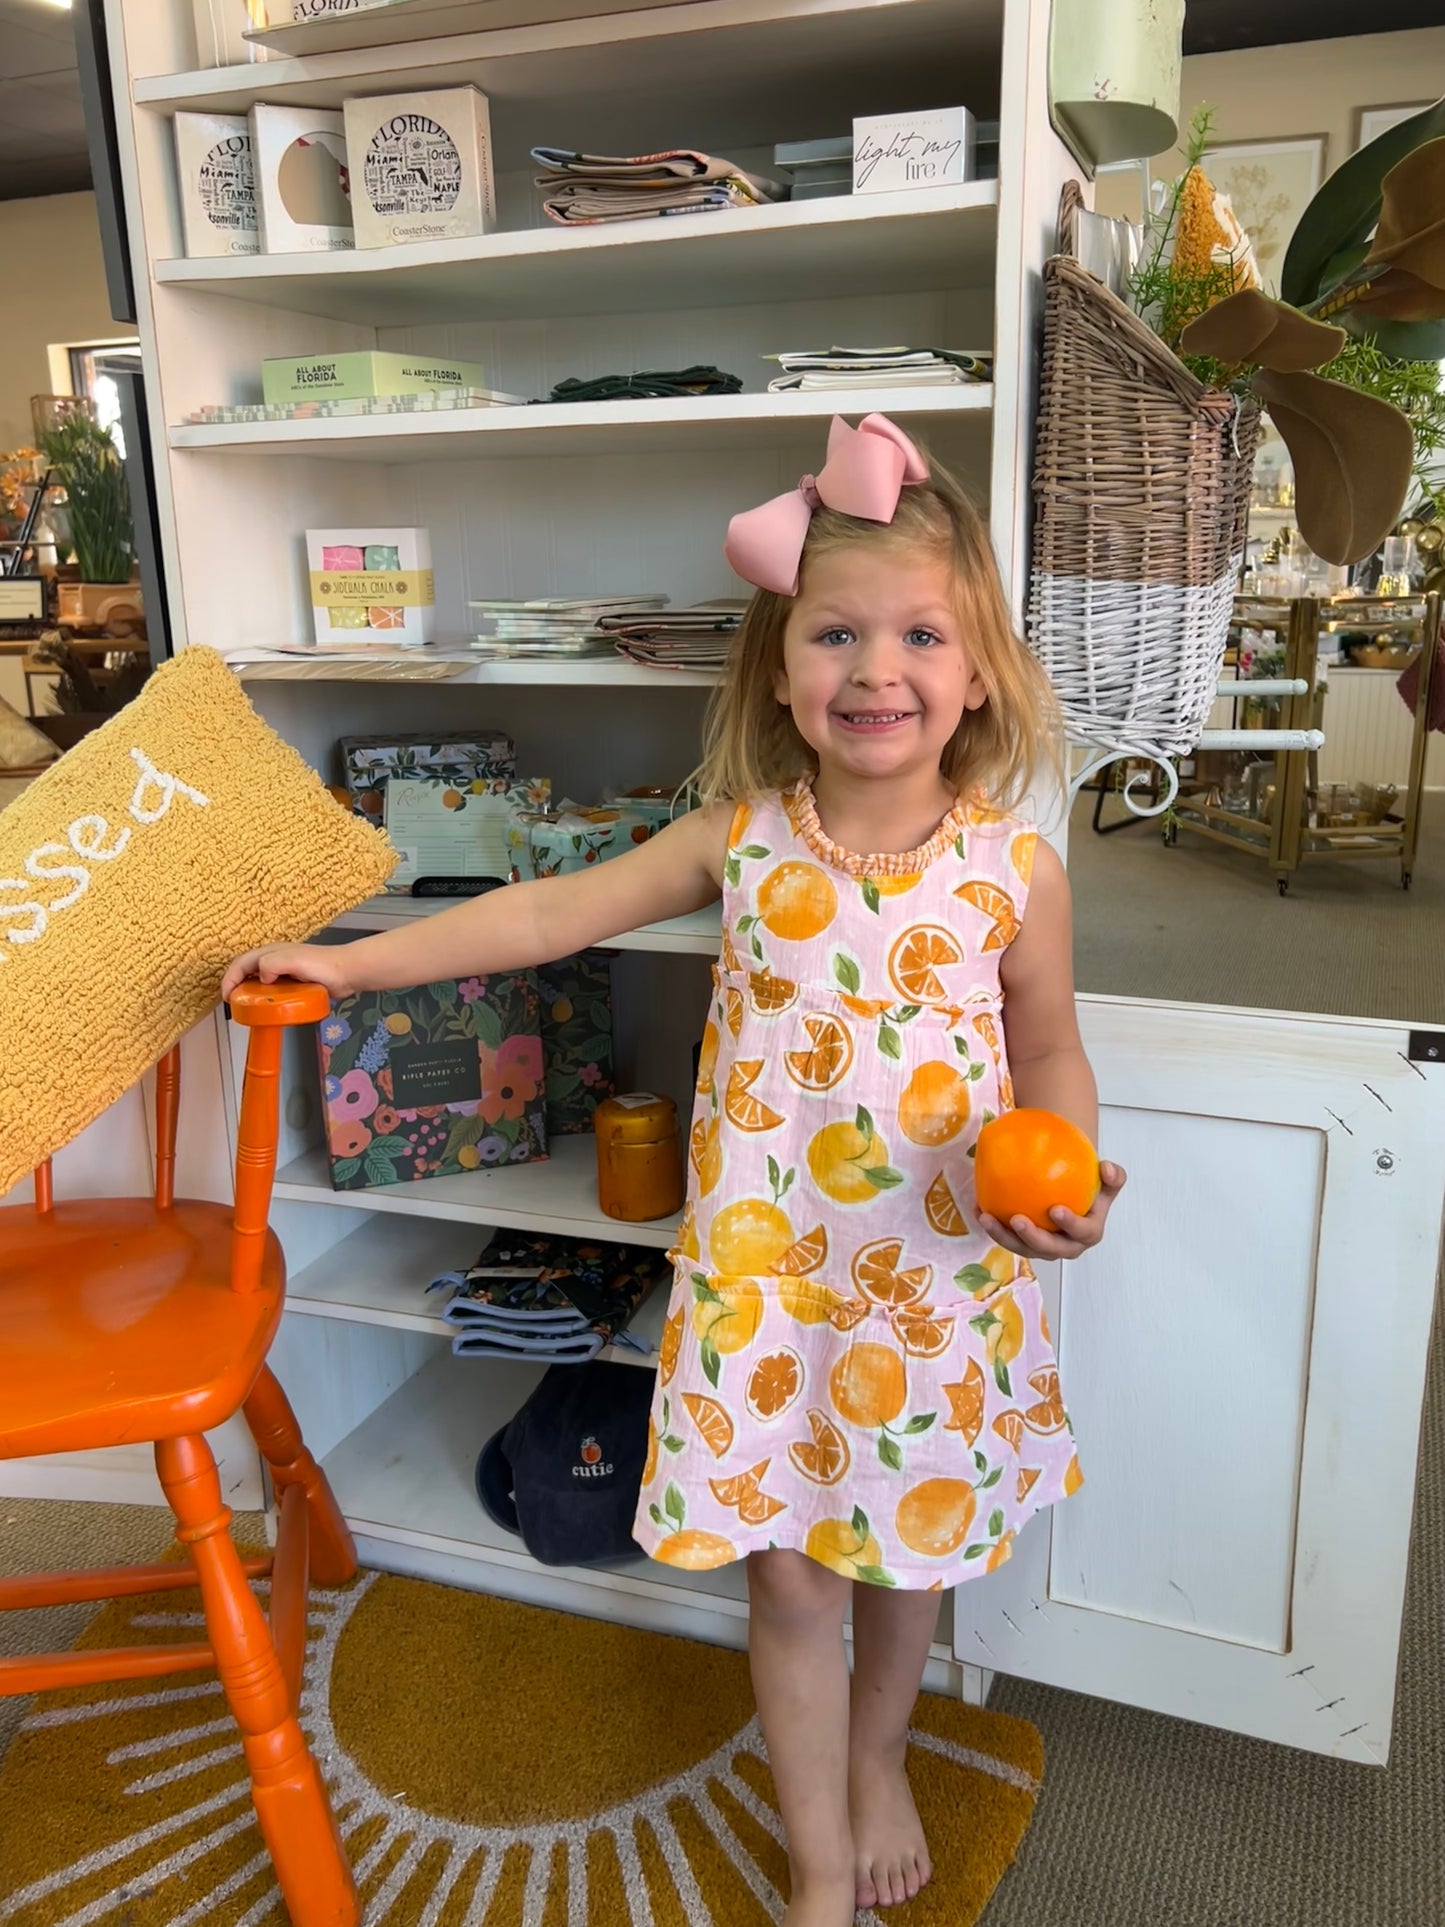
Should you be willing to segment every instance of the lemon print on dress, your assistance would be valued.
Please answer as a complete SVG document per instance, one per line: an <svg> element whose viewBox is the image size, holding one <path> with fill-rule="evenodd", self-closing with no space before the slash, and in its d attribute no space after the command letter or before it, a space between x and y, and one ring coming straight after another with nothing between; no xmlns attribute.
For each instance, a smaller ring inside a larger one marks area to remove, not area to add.
<svg viewBox="0 0 1445 1927"><path fill-rule="evenodd" d="M977 1503L973 1487L965 1481L940 1477L925 1480L909 1489L898 1503L895 1515L895 1528L901 1544L920 1556L938 1559L950 1557L964 1545L974 1521Z"/></svg>
<svg viewBox="0 0 1445 1927"><path fill-rule="evenodd" d="M804 1548L807 1555L848 1579L891 1587L896 1582L882 1565L882 1549L872 1533L867 1515L859 1508L855 1508L850 1519L830 1519L818 1521L809 1531Z"/></svg>
<svg viewBox="0 0 1445 1927"><path fill-rule="evenodd" d="M953 1141L965 1129L970 1113L969 1079L951 1065L941 1061L929 1061L918 1066L910 1076L899 1099L898 1114L899 1129L909 1141L925 1148L938 1147Z"/></svg>
<svg viewBox="0 0 1445 1927"><path fill-rule="evenodd" d="M707 1235L714 1273L750 1277L773 1275L780 1260L795 1246L795 1231L785 1211L777 1203L755 1197L739 1199L721 1209L713 1219Z"/></svg>
<svg viewBox="0 0 1445 1927"><path fill-rule="evenodd" d="M1027 886L1031 880L1038 841L1037 832L1027 831L1014 836L1010 848L1011 862L1021 881Z"/></svg>
<svg viewBox="0 0 1445 1927"><path fill-rule="evenodd" d="M720 1044L720 1034L716 1024L710 1017L706 1022L700 1049L697 1075L695 1087L697 1093L704 1094L711 1092Z"/></svg>
<svg viewBox="0 0 1445 1927"><path fill-rule="evenodd" d="M988 1361L999 1390L1007 1397L1014 1396L1008 1368L1022 1348L1024 1334L1022 1313L1011 1293L1003 1292L978 1316L969 1320L970 1327L985 1338Z"/></svg>
<svg viewBox="0 0 1445 1927"><path fill-rule="evenodd" d="M735 1560L739 1556L732 1542L720 1534L686 1526L686 1503L679 1486L670 1482L667 1487L662 1508L655 1503L649 1505L649 1518L664 1535L652 1552L653 1559L688 1570L711 1570Z"/></svg>
<svg viewBox="0 0 1445 1927"><path fill-rule="evenodd" d="M1017 1258L1000 1246L994 1245L988 1250L983 1259L964 1267L954 1275L954 1283L961 1289L969 1292L976 1297L985 1296L1015 1281L1019 1274L1020 1264Z"/></svg>
<svg viewBox="0 0 1445 1927"><path fill-rule="evenodd" d="M901 1174L890 1166L886 1144L876 1130L870 1112L859 1106L853 1120L840 1119L822 1127L811 1139L806 1153L809 1170L819 1191L839 1204L864 1204L904 1182Z"/></svg>
<svg viewBox="0 0 1445 1927"><path fill-rule="evenodd" d="M694 1306L693 1311L694 1332L700 1342L700 1356L705 1376L715 1388L719 1382L721 1357L741 1352L754 1341L765 1309L760 1288L753 1278L708 1280L702 1273L693 1273Z"/></svg>
<svg viewBox="0 0 1445 1927"><path fill-rule="evenodd" d="M838 911L837 889L826 872L814 864L792 860L777 865L759 884L756 892L757 920L774 936L787 941L806 941L818 936L830 926Z"/></svg>

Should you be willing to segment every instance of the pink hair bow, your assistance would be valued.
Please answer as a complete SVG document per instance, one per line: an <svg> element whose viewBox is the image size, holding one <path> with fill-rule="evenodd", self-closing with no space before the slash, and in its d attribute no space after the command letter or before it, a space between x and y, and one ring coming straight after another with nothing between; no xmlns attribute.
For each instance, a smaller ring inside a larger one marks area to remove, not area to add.
<svg viewBox="0 0 1445 1927"><path fill-rule="evenodd" d="M831 423L826 463L816 477L804 476L796 489L732 518L723 550L733 571L756 587L787 595L797 595L802 554L813 513L820 505L863 520L891 523L904 485L917 485L928 479L928 466L910 439L887 417L875 413L864 418L856 430L836 415Z"/></svg>

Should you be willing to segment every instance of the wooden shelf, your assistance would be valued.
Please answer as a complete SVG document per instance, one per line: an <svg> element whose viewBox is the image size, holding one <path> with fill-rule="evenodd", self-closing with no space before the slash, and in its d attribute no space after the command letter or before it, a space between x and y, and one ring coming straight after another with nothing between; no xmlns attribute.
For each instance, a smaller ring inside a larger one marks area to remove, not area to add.
<svg viewBox="0 0 1445 1927"><path fill-rule="evenodd" d="M362 1225L295 1276L288 1284L286 1306L288 1312L421 1333L450 1340L454 1329L443 1321L444 1293L428 1294L424 1287L441 1272L465 1268L481 1247L482 1235L448 1220L392 1215ZM628 1329L651 1348L648 1354L609 1345L599 1356L651 1368L661 1339L668 1294L664 1280L638 1310ZM625 1241L629 1229L617 1224L610 1236Z"/></svg>
<svg viewBox="0 0 1445 1927"><path fill-rule="evenodd" d="M643 926L607 940L601 949L691 955L714 959L721 945L721 913L716 904L699 911L654 925ZM329 928L347 930L381 930L423 919L454 907L460 898L416 898L398 894L373 897L333 921Z"/></svg>
<svg viewBox="0 0 1445 1927"><path fill-rule="evenodd" d="M172 449L388 463L529 457L582 457L634 452L656 454L724 449L743 443L760 448L786 447L842 410L855 417L879 410L932 431L955 423L988 428L994 394L990 384L950 389L887 388L801 394L749 394L681 399L490 407L437 415L332 418L279 422L173 426L167 433Z"/></svg>
<svg viewBox="0 0 1445 1927"><path fill-rule="evenodd" d="M564 661L506 660L470 662L460 667L459 672L434 686L447 687L471 685L561 687L588 687L665 690L710 690L719 679L717 672L647 667L622 660ZM289 661L308 672L293 679L300 681L384 681L377 657L358 664L320 654L315 657L274 658L261 663L232 662L232 666L240 680L287 680L285 671ZM394 659L400 672L417 660L417 652L404 652ZM327 675L317 675L318 668L328 670ZM398 681L411 680L402 672Z"/></svg>
<svg viewBox="0 0 1445 1927"><path fill-rule="evenodd" d="M530 147L551 141L596 152L644 152L682 142L717 152L835 134L859 113L942 107L963 99L983 118L997 113L1003 0L728 0L717 0L483 30L500 12L484 0L451 9L457 28L442 38L422 38L399 16L357 14L323 26L275 29L314 40L322 50L243 66L136 78L132 98L145 110L245 113L255 101L337 107L349 97L471 84L489 96L495 150L502 168L524 167ZM362 45L354 38L375 32L396 36L393 44Z"/></svg>
<svg viewBox="0 0 1445 1927"><path fill-rule="evenodd" d="M603 1215L597 1204L595 1146L590 1135L557 1139L549 1159L462 1176L433 1178L392 1186L349 1191L332 1189L327 1151L318 1145L279 1171L273 1191L277 1200L348 1207L364 1212L556 1233L615 1241L620 1232L618 1222ZM626 1238L636 1243L666 1249L677 1233L676 1219L626 1226Z"/></svg>
<svg viewBox="0 0 1445 1927"><path fill-rule="evenodd" d="M685 217L566 229L555 226L446 241L322 254L282 254L159 261L154 274L161 285L219 294L293 312L378 326L430 325L565 313L574 315L702 308L836 296L989 284L993 277L997 232L997 181L979 181L958 186L785 203Z"/></svg>

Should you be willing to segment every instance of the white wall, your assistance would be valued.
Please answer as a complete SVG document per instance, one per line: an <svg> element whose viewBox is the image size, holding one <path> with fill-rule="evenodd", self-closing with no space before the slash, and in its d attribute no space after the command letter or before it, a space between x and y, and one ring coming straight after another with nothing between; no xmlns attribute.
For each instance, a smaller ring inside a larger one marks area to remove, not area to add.
<svg viewBox="0 0 1445 1927"><path fill-rule="evenodd" d="M134 332L110 316L94 196L88 192L0 202L0 451L32 443L30 396L53 391L46 349L49 343L102 340Z"/></svg>

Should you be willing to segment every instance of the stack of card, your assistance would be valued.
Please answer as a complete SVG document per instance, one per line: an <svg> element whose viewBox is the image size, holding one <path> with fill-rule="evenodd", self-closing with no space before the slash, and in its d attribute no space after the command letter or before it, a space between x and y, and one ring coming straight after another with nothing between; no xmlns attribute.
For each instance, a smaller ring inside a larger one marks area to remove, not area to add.
<svg viewBox="0 0 1445 1927"><path fill-rule="evenodd" d="M958 351L932 348L916 349L907 347L855 348L836 346L824 350L787 352L763 358L778 362L786 372L769 382L769 392L825 390L884 387L955 386L992 380L993 355L991 351Z"/></svg>
<svg viewBox="0 0 1445 1927"><path fill-rule="evenodd" d="M719 671L725 666L731 641L747 605L742 599L725 598L656 616L624 615L603 617L599 626L612 637L619 652L629 660L650 667Z"/></svg>

